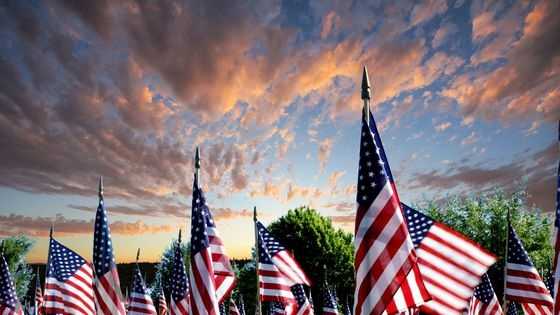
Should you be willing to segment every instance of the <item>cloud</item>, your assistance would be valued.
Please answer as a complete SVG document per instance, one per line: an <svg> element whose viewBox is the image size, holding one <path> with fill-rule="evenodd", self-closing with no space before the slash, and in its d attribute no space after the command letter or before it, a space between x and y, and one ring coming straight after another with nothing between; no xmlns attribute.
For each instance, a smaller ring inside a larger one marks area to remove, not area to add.
<svg viewBox="0 0 560 315"><path fill-rule="evenodd" d="M333 139L329 138L326 138L318 142L318 153L317 157L319 161L319 168L321 173L324 169L326 164L327 163L331 153L333 145Z"/></svg>
<svg viewBox="0 0 560 315"><path fill-rule="evenodd" d="M328 208L332 208L336 210L338 212L347 212L354 211L356 208L356 203L354 202L341 202L337 203L328 203L324 205L323 206L323 207Z"/></svg>
<svg viewBox="0 0 560 315"><path fill-rule="evenodd" d="M320 38L324 39L335 33L339 30L341 22L341 20L339 16L333 11L328 12L323 18L321 29Z"/></svg>
<svg viewBox="0 0 560 315"><path fill-rule="evenodd" d="M411 27L416 25L427 21L440 14L444 13L447 9L447 1L443 0L428 0L430 1L425 1L419 4L415 5L411 14Z"/></svg>
<svg viewBox="0 0 560 315"><path fill-rule="evenodd" d="M432 47L437 48L438 48L448 40L450 36L456 33L457 33L458 29L456 25L452 23L448 23L443 25L436 31L432 40Z"/></svg>
<svg viewBox="0 0 560 315"><path fill-rule="evenodd" d="M452 124L451 122L443 122L439 124L435 126L434 125L434 129L438 132L442 132L446 130L453 125Z"/></svg>
<svg viewBox="0 0 560 315"><path fill-rule="evenodd" d="M219 221L222 220L228 220L242 218L252 218L253 214L252 210L244 209L240 210L236 210L229 208L211 208L212 213L215 219Z"/></svg>
<svg viewBox="0 0 560 315"><path fill-rule="evenodd" d="M93 234L94 220L68 219L59 214L54 217L33 217L11 214L0 215L0 220L1 234L6 235L12 235L23 234L41 237L48 236L50 227L54 225L55 234L69 235L88 234ZM134 222L113 221L110 225L112 235L136 235L162 233L175 231L177 226L165 225L148 225L138 219Z"/></svg>
<svg viewBox="0 0 560 315"><path fill-rule="evenodd" d="M472 131L469 135L462 140L461 145L465 146L466 145L470 145L475 143L478 142L479 139L476 133L477 132Z"/></svg>

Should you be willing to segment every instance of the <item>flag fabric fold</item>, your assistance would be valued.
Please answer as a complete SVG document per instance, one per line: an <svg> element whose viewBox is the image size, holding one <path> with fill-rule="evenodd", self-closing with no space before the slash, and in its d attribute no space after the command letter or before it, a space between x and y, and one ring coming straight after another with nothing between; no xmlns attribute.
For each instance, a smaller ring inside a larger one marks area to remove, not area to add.
<svg viewBox="0 0 560 315"><path fill-rule="evenodd" d="M326 283L323 290L323 305L322 314L325 315L339 315L338 310L338 305L334 291L331 292L331 291L327 283Z"/></svg>
<svg viewBox="0 0 560 315"><path fill-rule="evenodd" d="M124 315L126 312L121 290L120 282L114 257L111 236L107 214L102 196L102 189L101 187L99 204L96 215L94 230L94 238L93 261L95 275L94 282L94 289L97 314L102 315Z"/></svg>
<svg viewBox="0 0 560 315"><path fill-rule="evenodd" d="M53 238L51 237L50 241L45 284L44 303L44 308L45 314L78 314L83 315L96 314L95 309L95 302L93 284L93 270L90 264L82 257Z"/></svg>
<svg viewBox="0 0 560 315"><path fill-rule="evenodd" d="M139 268L138 264L136 264L134 277L133 282L132 290L130 292L130 300L128 308L128 315L142 315L146 314L153 315L157 315L156 310L150 295L147 292L146 287Z"/></svg>
<svg viewBox="0 0 560 315"><path fill-rule="evenodd" d="M159 289L158 300L158 311L159 315L167 315L168 313L168 308L165 296L163 289L163 287L160 287Z"/></svg>
<svg viewBox="0 0 560 315"><path fill-rule="evenodd" d="M228 297L235 286L235 276L222 242L217 230L209 208L207 206L203 191L198 185L198 178L195 176L193 187L192 209L191 222L191 261L189 274L191 292L190 297L190 307L192 315L205 314L215 315L219 314L219 305L224 299Z"/></svg>

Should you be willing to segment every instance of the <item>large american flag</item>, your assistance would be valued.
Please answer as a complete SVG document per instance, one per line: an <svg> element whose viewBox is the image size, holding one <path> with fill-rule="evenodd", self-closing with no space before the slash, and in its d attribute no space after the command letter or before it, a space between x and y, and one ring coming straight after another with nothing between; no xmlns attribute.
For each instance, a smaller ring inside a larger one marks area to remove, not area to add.
<svg viewBox="0 0 560 315"><path fill-rule="evenodd" d="M553 301L551 296L546 286L535 268L511 224L508 224L508 241L506 271L506 299L510 301L515 301L520 303L537 304L552 307Z"/></svg>
<svg viewBox="0 0 560 315"><path fill-rule="evenodd" d="M333 291L332 293L331 291L328 285L329 284L325 284L323 291L323 309L322 314L325 315L338 315L338 305L336 300L336 296Z"/></svg>
<svg viewBox="0 0 560 315"><path fill-rule="evenodd" d="M380 138L376 130L373 116L363 113L360 146L360 157L358 174L357 201L358 205L355 224L355 259L356 285L354 297L354 315L383 314L390 304L395 304L393 298L404 282L409 286L418 288L411 290L420 292L421 301L414 300L412 295L406 296L405 303L397 308L415 306L427 299L427 294L420 277L415 277L416 282L406 281L407 276L416 264L416 257L413 245L407 231L395 186L391 179L390 170L387 166L385 154L383 150ZM370 85L364 70L364 80L362 85Z"/></svg>
<svg viewBox="0 0 560 315"><path fill-rule="evenodd" d="M20 303L16 294L15 287L14 283L9 270L8 265L3 254L2 249L3 245L0 244L0 315L23 315L23 309Z"/></svg>
<svg viewBox="0 0 560 315"><path fill-rule="evenodd" d="M135 271L132 288L130 292L130 300L128 308L128 315L145 315L143 314L157 315L156 309L150 295L147 291L144 281L141 274L140 269L138 264L136 264Z"/></svg>
<svg viewBox="0 0 560 315"><path fill-rule="evenodd" d="M554 254L553 263L554 277L553 293L554 298L553 313L555 315L560 315L560 295L558 294L560 287L560 161L559 161L557 177L556 209L555 213L554 230L553 244L554 248ZM560 120L559 123L559 140L560 142Z"/></svg>
<svg viewBox="0 0 560 315"><path fill-rule="evenodd" d="M503 312L494 290L492 286L489 278L487 274L483 274L481 283L475 288L473 297L471 299L468 311L468 315L503 315Z"/></svg>
<svg viewBox="0 0 560 315"><path fill-rule="evenodd" d="M272 301L281 302L285 304L291 304L295 302L295 298L291 289L295 284L303 284L310 285L310 282L302 269L289 252L272 236L261 222L255 221L258 241L258 251L259 255L258 260L259 294L261 301Z"/></svg>
<svg viewBox="0 0 560 315"><path fill-rule="evenodd" d="M463 235L443 224L438 222L406 205L402 204L410 234L417 251L419 268L428 291L433 299L421 306L422 311L433 314L462 314L467 307L476 287L480 283L481 278L496 260L495 256L481 247L476 243Z"/></svg>
<svg viewBox="0 0 560 315"><path fill-rule="evenodd" d="M93 284L93 271L91 266L85 259L56 240L51 237L50 242L45 284L44 305L45 314L96 314L95 307Z"/></svg>
<svg viewBox="0 0 560 315"><path fill-rule="evenodd" d="M179 232L179 238L175 245L173 261L173 271L171 279L171 287L170 310L170 315L189 315L189 285L181 247L181 232ZM161 294L163 297L163 290Z"/></svg>
<svg viewBox="0 0 560 315"><path fill-rule="evenodd" d="M39 315L45 314L44 313L44 302L43 291L42 293L39 270L37 267L35 289L34 305L33 310L34 308L34 314Z"/></svg>
<svg viewBox="0 0 560 315"><path fill-rule="evenodd" d="M99 203L96 215L94 231L94 239L93 260L95 275L94 286L96 310L98 315L123 315L126 313L121 291L119 278L113 252L112 242L110 232L109 224L106 210L104 206L102 180L100 180L99 191Z"/></svg>
<svg viewBox="0 0 560 315"><path fill-rule="evenodd" d="M158 296L158 311L159 315L167 315L168 313L168 307L166 301L166 300L162 285L161 287L160 285Z"/></svg>
<svg viewBox="0 0 560 315"><path fill-rule="evenodd" d="M305 292L304 288L302 284L297 284L291 287L292 292L296 299L296 303L292 303L290 310L288 314L299 315L313 315L313 309L311 301L308 298Z"/></svg>
<svg viewBox="0 0 560 315"><path fill-rule="evenodd" d="M208 207L202 190L198 185L198 177L195 175L193 190L191 224L191 250L190 281L191 292L190 297L190 306L193 315L204 314L216 315L219 314L219 304L227 297L228 297L235 286L235 276L216 228L215 223Z"/></svg>

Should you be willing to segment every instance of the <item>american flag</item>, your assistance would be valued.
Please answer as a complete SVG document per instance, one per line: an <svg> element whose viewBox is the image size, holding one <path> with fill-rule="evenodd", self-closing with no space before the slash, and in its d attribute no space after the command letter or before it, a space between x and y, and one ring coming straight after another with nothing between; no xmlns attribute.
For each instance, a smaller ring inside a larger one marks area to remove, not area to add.
<svg viewBox="0 0 560 315"><path fill-rule="evenodd" d="M287 315L287 313L285 309L285 306L280 302L273 302L269 303L269 309L268 314L271 315Z"/></svg>
<svg viewBox="0 0 560 315"><path fill-rule="evenodd" d="M344 307L344 315L352 315L350 307L350 303L349 305L348 300L346 304Z"/></svg>
<svg viewBox="0 0 560 315"><path fill-rule="evenodd" d="M468 238L445 225L436 221L406 205L402 204L406 216L408 229L417 250L419 268L428 291L433 299L421 306L422 311L433 314L463 314L463 310L467 308L476 286L480 283L481 278L496 260L495 256L490 253Z"/></svg>
<svg viewBox="0 0 560 315"><path fill-rule="evenodd" d="M367 71L364 67L362 86L362 98L366 103L365 109L362 116L359 169L357 193L357 201L358 205L355 224L355 257L356 287L354 297L354 315L382 314L393 301L393 297L416 263L416 258L413 245L408 234L391 174L386 159L373 117L369 115L368 104L370 97L370 87ZM409 285L419 287L418 291L426 294L420 277L417 282ZM404 306L415 306L420 302L407 299Z"/></svg>
<svg viewBox="0 0 560 315"><path fill-rule="evenodd" d="M191 224L191 252L190 279L191 286L190 303L190 307L193 315L204 314L214 315L219 313L219 309L218 304L228 297L235 286L235 276L218 233L210 211L208 207L202 190L198 185L198 179L196 174L193 189Z"/></svg>
<svg viewBox="0 0 560 315"><path fill-rule="evenodd" d="M140 272L139 264L136 264L135 271L132 288L130 292L130 300L128 310L128 315L141 315L148 314L155 315L157 314L156 309L151 298L146 289L144 281Z"/></svg>
<svg viewBox="0 0 560 315"><path fill-rule="evenodd" d="M518 313L518 308L517 303L513 302L509 302L507 306L507 310L506 315L517 315Z"/></svg>
<svg viewBox="0 0 560 315"><path fill-rule="evenodd" d="M553 293L554 298L553 313L555 315L560 315L560 295L558 294L559 290L560 282L560 160L557 172L557 185L556 202L556 206L554 226L554 235L553 239L554 253L553 263L554 277ZM560 142L560 120L559 123L559 139Z"/></svg>
<svg viewBox="0 0 560 315"><path fill-rule="evenodd" d="M103 198L103 186L102 179L100 179L99 186L99 204L97 210L95 222L94 233L93 263L95 272L94 289L97 314L102 315L124 315L126 312L122 295L119 278L113 252L109 224Z"/></svg>
<svg viewBox="0 0 560 315"><path fill-rule="evenodd" d="M225 302L219 304L219 314L222 315L228 315L227 310L227 308Z"/></svg>
<svg viewBox="0 0 560 315"><path fill-rule="evenodd" d="M233 299L231 299L229 305L229 309L228 314L231 315L241 315L241 313Z"/></svg>
<svg viewBox="0 0 560 315"><path fill-rule="evenodd" d="M9 270L8 265L1 249L2 245L0 245L0 315L23 315L23 309L20 303L16 294L15 287L14 283Z"/></svg>
<svg viewBox="0 0 560 315"><path fill-rule="evenodd" d="M302 269L292 256L268 231L260 221L255 221L256 226L259 250L258 265L259 287L259 293L261 301L272 301L281 302L285 304L291 304L295 302L295 298L291 289L295 284L305 284L309 286L310 282Z"/></svg>
<svg viewBox="0 0 560 315"><path fill-rule="evenodd" d="M44 304L44 300L42 291L41 287L41 283L39 277L40 277L39 270L37 267L35 288L34 307L34 314L39 315L40 315L44 314L43 310Z"/></svg>
<svg viewBox="0 0 560 315"><path fill-rule="evenodd" d="M553 314L553 309L551 306L534 304L523 303L521 306L523 310L526 315L549 315ZM546 278L545 276L545 283L547 288L551 294L552 295L553 294L554 278L553 276L550 272Z"/></svg>
<svg viewBox="0 0 560 315"><path fill-rule="evenodd" d="M93 282L93 271L91 265L82 257L57 241L51 237L50 242L45 284L44 305L44 310L46 314L96 314L95 309Z"/></svg>
<svg viewBox="0 0 560 315"><path fill-rule="evenodd" d="M166 301L165 295L163 289L163 287L160 287L158 297L158 310L159 315L167 315L168 313L168 307Z"/></svg>
<svg viewBox="0 0 560 315"><path fill-rule="evenodd" d="M323 315L338 315L338 306L334 292L331 292L330 288L329 287L326 283L323 292Z"/></svg>
<svg viewBox="0 0 560 315"><path fill-rule="evenodd" d="M186 272L186 270L181 249L181 232L179 232L179 237L175 247L173 262L173 271L171 279L171 287L170 310L170 315L189 315L189 284ZM163 297L164 302L165 302L165 297ZM163 296L163 290L161 294Z"/></svg>
<svg viewBox="0 0 560 315"><path fill-rule="evenodd" d="M468 315L503 315L503 311L497 298L494 291L489 278L487 274L483 274L481 283L475 288L473 297L471 299L468 311Z"/></svg>
<svg viewBox="0 0 560 315"><path fill-rule="evenodd" d="M307 297L304 288L302 284L297 284L291 287L292 292L296 299L296 304L292 303L291 311L289 311L289 314L300 315L313 315L313 309L311 301Z"/></svg>
<svg viewBox="0 0 560 315"><path fill-rule="evenodd" d="M238 311L239 315L245 315L245 307L243 297L241 294L239 294L238 299L238 307L236 307Z"/></svg>
<svg viewBox="0 0 560 315"><path fill-rule="evenodd" d="M508 224L508 228L509 232L508 237L507 260L506 267L506 299L510 301L515 301L520 303L537 304L552 307L553 301L549 292L536 269L533 265L519 238L511 225L512 224Z"/></svg>

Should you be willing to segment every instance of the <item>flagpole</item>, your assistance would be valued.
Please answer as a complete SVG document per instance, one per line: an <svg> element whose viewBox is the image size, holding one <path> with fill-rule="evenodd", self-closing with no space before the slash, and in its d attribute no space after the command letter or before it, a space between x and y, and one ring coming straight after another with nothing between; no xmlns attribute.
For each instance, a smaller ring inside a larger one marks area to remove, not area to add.
<svg viewBox="0 0 560 315"><path fill-rule="evenodd" d="M363 69L362 88L361 97L363 101L363 111L366 123L369 127L369 115L370 117L369 110L370 112L369 105L371 97L371 90L367 68L368 67L364 66Z"/></svg>
<svg viewBox="0 0 560 315"><path fill-rule="evenodd" d="M504 261L504 269L503 290L503 309L504 313L507 313L507 307L506 294L507 274L507 264L508 256L509 236L510 215L510 211L508 207L507 213L507 217L506 238L506 243Z"/></svg>
<svg viewBox="0 0 560 315"><path fill-rule="evenodd" d="M255 243L255 261L256 283L256 298L255 315L260 315L261 313L261 304L259 290L260 292L259 283L258 267L259 257L259 242L258 238L257 221L257 209L255 205L254 210L254 214L253 219L254 223Z"/></svg>

